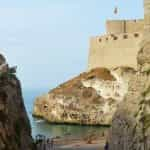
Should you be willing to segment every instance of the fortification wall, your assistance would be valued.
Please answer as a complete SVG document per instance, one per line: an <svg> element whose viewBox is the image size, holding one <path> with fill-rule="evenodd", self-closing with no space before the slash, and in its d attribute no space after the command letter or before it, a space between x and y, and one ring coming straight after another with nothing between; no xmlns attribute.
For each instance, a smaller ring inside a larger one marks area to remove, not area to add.
<svg viewBox="0 0 150 150"><path fill-rule="evenodd" d="M140 19L141 20L109 20L106 22L107 34L112 34L127 33L132 33L139 32L143 32L144 26L144 20Z"/></svg>
<svg viewBox="0 0 150 150"><path fill-rule="evenodd" d="M88 69L96 68L97 67L101 67L114 68L118 66L127 66L132 67L136 69L137 67L136 57L140 47L139 45L142 39L143 34L141 32L138 32L134 33L129 33L115 34L111 34L103 36L98 37L94 37L90 39L90 51L89 58Z"/></svg>

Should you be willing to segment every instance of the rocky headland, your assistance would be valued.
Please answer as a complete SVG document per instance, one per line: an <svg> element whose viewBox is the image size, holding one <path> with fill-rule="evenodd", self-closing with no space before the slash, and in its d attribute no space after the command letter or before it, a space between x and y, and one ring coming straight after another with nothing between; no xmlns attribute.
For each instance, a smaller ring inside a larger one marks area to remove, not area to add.
<svg viewBox="0 0 150 150"><path fill-rule="evenodd" d="M39 97L35 101L33 111L33 116L41 117L46 120L53 123L71 123L75 124L94 125L110 125L111 123L112 117L116 110L117 106L123 99L128 90L128 85L130 78L134 75L135 71L133 69L126 67L119 67L111 70L104 68L97 68L81 74L78 76L62 84L48 93Z"/></svg>
<svg viewBox="0 0 150 150"><path fill-rule="evenodd" d="M96 68L84 73L73 79L61 85L48 93L37 98L34 105L33 114L46 120L50 122L61 123L71 123L91 125L111 125L110 132L108 138L108 144L109 150L150 150L150 0L144 0L144 27L142 35L143 36L141 41L138 45L139 51L137 55L137 70L127 67L118 67L114 69Z"/></svg>
<svg viewBox="0 0 150 150"><path fill-rule="evenodd" d="M21 88L20 83L15 74L16 70L16 68L10 68L5 59L1 54L0 56L0 150L34 150L34 146L33 141L31 135L31 130L30 125L25 108L22 96Z"/></svg>

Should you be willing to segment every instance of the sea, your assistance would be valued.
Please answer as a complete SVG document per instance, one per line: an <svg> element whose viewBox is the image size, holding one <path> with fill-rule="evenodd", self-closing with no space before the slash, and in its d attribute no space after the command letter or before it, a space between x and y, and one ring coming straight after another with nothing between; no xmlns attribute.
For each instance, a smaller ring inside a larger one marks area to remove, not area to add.
<svg viewBox="0 0 150 150"><path fill-rule="evenodd" d="M77 125L55 124L51 124L43 120L38 118L38 119L33 117L32 114L33 106L35 98L40 95L49 91L44 90L29 90L23 89L23 93L24 101L27 113L30 120L30 122L32 129L32 135L34 139L36 136L37 135L43 135L48 138L57 137L66 137L64 136L71 135L72 137L79 138L83 138L88 136L92 133L95 133L96 135L100 135L104 133L108 128L100 126L89 126Z"/></svg>

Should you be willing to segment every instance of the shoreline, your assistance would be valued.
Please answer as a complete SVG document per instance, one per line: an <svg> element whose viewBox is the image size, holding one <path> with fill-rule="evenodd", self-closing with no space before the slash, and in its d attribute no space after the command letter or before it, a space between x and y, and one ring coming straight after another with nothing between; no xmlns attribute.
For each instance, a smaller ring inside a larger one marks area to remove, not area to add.
<svg viewBox="0 0 150 150"><path fill-rule="evenodd" d="M67 135L60 137L47 138L41 135L39 135L39 136L41 140L40 145L38 140L36 140L37 146L41 147L41 146L45 145L45 147L51 147L52 149L59 150L104 150L105 142L106 144L107 134L97 134L91 133L85 136L83 136L77 137L73 135ZM37 139L39 139L38 137Z"/></svg>
<svg viewBox="0 0 150 150"><path fill-rule="evenodd" d="M105 141L106 143L106 138L104 137L99 137L101 138L98 137L90 143L88 143L85 139L81 138L77 138L63 137L65 138L55 139L54 141L55 149L58 150L102 150L104 149Z"/></svg>
<svg viewBox="0 0 150 150"><path fill-rule="evenodd" d="M44 117L37 116L34 114L32 114L33 119L36 119L38 122L38 120L42 120L46 122L47 123L54 125L69 125L82 126L90 126L99 127L110 128L111 126L112 125L98 124L85 124L83 123L81 124L73 122L50 122L50 121L43 118Z"/></svg>

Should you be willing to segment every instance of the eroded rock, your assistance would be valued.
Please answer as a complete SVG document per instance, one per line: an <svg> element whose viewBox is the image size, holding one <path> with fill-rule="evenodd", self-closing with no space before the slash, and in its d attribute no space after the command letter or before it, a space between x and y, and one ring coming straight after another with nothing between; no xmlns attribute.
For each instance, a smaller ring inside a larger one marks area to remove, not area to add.
<svg viewBox="0 0 150 150"><path fill-rule="evenodd" d="M110 150L134 150L132 149L139 150L149 150L144 148L146 144L147 148L149 146L148 142L145 138L146 131L145 128L147 126L145 122L148 119L142 118L146 116L150 113L145 109L150 110L149 105L146 104L146 98L145 100L146 95L145 91L147 91L147 85L149 82L149 75L148 77L146 73L141 73L137 72L130 81L129 88L129 90L126 96L122 102L120 103L118 108L113 118L111 130L109 140L110 146Z"/></svg>
<svg viewBox="0 0 150 150"><path fill-rule="evenodd" d="M10 74L9 69L8 67L7 70L0 72L4 75L0 76L0 150L34 150L34 146L33 141L31 135L31 130L30 125L25 108L22 96L20 83L18 79L16 78L15 74ZM5 64L4 58L1 54L0 57L0 67L4 64Z"/></svg>
<svg viewBox="0 0 150 150"><path fill-rule="evenodd" d="M86 124L93 125L99 124L104 125L110 125L112 119L112 115L113 115L116 109L118 104L124 97L128 90L128 83L130 78L135 72L132 68L123 67L121 68L117 68L113 70L109 70L104 68L97 68L85 73L84 73L77 77L61 85L55 89L49 92L49 93L37 98L35 101L33 112L34 115L41 117L49 121L49 122L66 123Z"/></svg>

